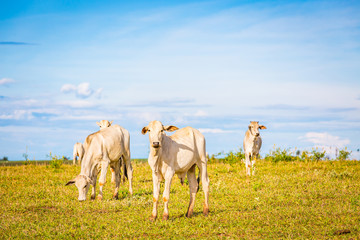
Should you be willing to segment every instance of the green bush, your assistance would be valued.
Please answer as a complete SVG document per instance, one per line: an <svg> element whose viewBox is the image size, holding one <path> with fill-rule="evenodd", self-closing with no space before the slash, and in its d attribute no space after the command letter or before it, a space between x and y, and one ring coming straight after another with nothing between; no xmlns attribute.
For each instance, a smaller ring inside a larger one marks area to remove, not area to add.
<svg viewBox="0 0 360 240"><path fill-rule="evenodd" d="M209 163L226 163L233 164L239 162L241 162L244 158L245 160L245 155L241 147L239 150L240 151L231 151L228 153L221 152L216 154L214 154L208 157Z"/></svg>
<svg viewBox="0 0 360 240"><path fill-rule="evenodd" d="M1 160L0 158L0 161L8 161L8 157L4 156Z"/></svg>
<svg viewBox="0 0 360 240"><path fill-rule="evenodd" d="M311 153L312 155L311 154L310 159L314 161L325 160L325 156L326 152L325 150L321 152L316 148L317 149L313 149Z"/></svg>
<svg viewBox="0 0 360 240"><path fill-rule="evenodd" d="M293 156L290 150L291 149L287 149L275 148L274 146L274 150L270 150L270 153L265 155L265 160L271 161L275 163L281 161L285 161L287 162L299 160L301 159L297 156Z"/></svg>
<svg viewBox="0 0 360 240"><path fill-rule="evenodd" d="M339 151L339 155L337 159L342 160L347 160L352 152L353 151L348 151L346 147L345 149L343 149Z"/></svg>
<svg viewBox="0 0 360 240"><path fill-rule="evenodd" d="M52 155L51 151L50 154L47 156L49 157L51 161L50 160L49 166L55 169L60 169L62 165L67 159L65 156L62 156L61 158L56 155Z"/></svg>

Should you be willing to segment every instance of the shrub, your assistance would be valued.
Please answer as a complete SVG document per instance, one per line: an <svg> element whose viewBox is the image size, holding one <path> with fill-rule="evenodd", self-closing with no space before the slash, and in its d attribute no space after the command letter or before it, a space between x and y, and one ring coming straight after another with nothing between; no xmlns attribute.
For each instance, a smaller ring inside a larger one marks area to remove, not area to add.
<svg viewBox="0 0 360 240"><path fill-rule="evenodd" d="M8 161L8 157L4 156L1 160L0 158L0 161Z"/></svg>
<svg viewBox="0 0 360 240"><path fill-rule="evenodd" d="M290 150L291 149L287 149L275 148L274 146L274 150L270 150L270 153L265 156L265 160L267 160L271 161L275 163L281 161L285 161L289 162L290 161L294 161L299 160L299 157L295 156L293 156Z"/></svg>
<svg viewBox="0 0 360 240"><path fill-rule="evenodd" d="M325 150L321 152L316 148L317 149L313 149L311 153L312 155L310 157L311 160L317 161L321 160L325 160L325 156L326 152Z"/></svg>
<svg viewBox="0 0 360 240"><path fill-rule="evenodd" d="M339 153L338 159L341 160L347 160L352 152L347 150L347 148L340 150Z"/></svg>
<svg viewBox="0 0 360 240"><path fill-rule="evenodd" d="M244 159L245 159L245 154L242 149L241 147L239 150L240 151L231 151L228 153L221 152L216 154L212 154L212 155L208 157L209 163L219 163L219 162L223 163L227 163L231 164L235 163L240 162Z"/></svg>
<svg viewBox="0 0 360 240"><path fill-rule="evenodd" d="M62 156L60 159L57 155L52 155L51 151L50 154L48 156L50 159L51 160L49 165L51 165L49 166L55 169L60 169L60 168L64 162L65 160L66 162L66 157Z"/></svg>
<svg viewBox="0 0 360 240"><path fill-rule="evenodd" d="M231 151L225 155L224 159L223 157L223 162L226 163L232 164L234 163L241 162L244 158L245 160L245 155L241 147L238 152L235 152Z"/></svg>

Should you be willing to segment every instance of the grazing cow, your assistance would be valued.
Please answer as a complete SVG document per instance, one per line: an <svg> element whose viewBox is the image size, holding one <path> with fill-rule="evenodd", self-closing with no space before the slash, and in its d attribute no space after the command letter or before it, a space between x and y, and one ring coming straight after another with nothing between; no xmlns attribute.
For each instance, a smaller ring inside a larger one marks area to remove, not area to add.
<svg viewBox="0 0 360 240"><path fill-rule="evenodd" d="M204 136L197 130L190 127L186 127L178 130L176 126L163 126L160 121L153 121L147 126L142 129L142 134L149 133L150 147L148 162L152 170L153 186L153 209L151 218L152 222L156 219L160 188L160 181L165 178L165 187L163 195L164 207L163 219L167 220L169 216L168 206L170 191L170 187L173 176L177 174L183 184L186 174L188 179L190 191L190 202L186 216L191 217L195 203L195 198L198 188L198 183L195 172L196 165L200 171L205 200L203 211L204 215L208 215L209 209L209 205L208 201L209 195L209 180L207 172L207 162ZM165 131L171 132L177 130L172 136L166 136Z"/></svg>
<svg viewBox="0 0 360 240"><path fill-rule="evenodd" d="M101 120L100 122L96 122L96 123L100 128L101 129L105 128L110 127L113 122L114 121L109 122L108 120Z"/></svg>
<svg viewBox="0 0 360 240"><path fill-rule="evenodd" d="M78 163L80 164L82 159L84 155L84 148L82 144L78 142L74 144L73 153L73 163L75 166L76 162L76 158L78 159Z"/></svg>
<svg viewBox="0 0 360 240"><path fill-rule="evenodd" d="M243 146L245 154L246 174L251 176L251 168L253 176L255 173L255 165L256 159L259 155L259 153L262 143L262 138L261 140L259 129L266 129L266 127L262 125L259 125L259 122L255 121L251 121L247 131L246 131L243 143Z"/></svg>
<svg viewBox="0 0 360 240"><path fill-rule="evenodd" d="M115 171L115 178L116 185L113 197L114 199L118 199L118 193L120 182L120 158L122 157L126 163L128 173L129 185L129 191L132 195L132 168L130 160L130 137L128 131L118 125L113 125L109 127L92 134L87 137L84 144L85 152L81 165L81 171L79 175L72 180L71 180L65 185L75 184L79 192L78 200L82 201L86 200L86 196L90 185L93 185L91 199L95 199L95 194L97 174L100 172L99 182L100 188L98 198L100 201L103 197L103 188L106 181L106 175L109 164Z"/></svg>
<svg viewBox="0 0 360 240"><path fill-rule="evenodd" d="M100 122L96 122L96 124L100 127L100 131L101 130L105 128L110 127L113 122L114 121L109 122L108 120L101 120ZM125 163L123 160L124 159L120 159L121 162L120 165L123 169L124 174L122 178L123 183L124 182L126 181L125 177L127 178L126 164ZM111 166L110 168L112 175L111 182L114 183L115 183L115 171ZM121 172L121 169L120 170Z"/></svg>

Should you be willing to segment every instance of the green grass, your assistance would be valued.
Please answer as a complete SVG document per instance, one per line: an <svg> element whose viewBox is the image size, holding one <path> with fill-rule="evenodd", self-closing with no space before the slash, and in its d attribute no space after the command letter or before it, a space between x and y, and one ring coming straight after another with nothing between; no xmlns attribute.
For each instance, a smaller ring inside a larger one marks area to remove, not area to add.
<svg viewBox="0 0 360 240"><path fill-rule="evenodd" d="M170 218L167 222L159 219L154 222L149 221L152 208L152 189L151 170L147 163L133 162L134 174L134 195L128 196L128 182L121 186L118 200L111 200L113 189L109 172L104 191L104 201L90 200L83 202L77 202L77 188L64 184L80 172L80 166L62 165L59 170L44 165L0 166L0 239L105 239L120 238L145 239L149 238L170 239L290 239L360 239L360 161L317 161L303 162L299 161L274 163L262 160L257 162L257 175L251 178L245 177L245 168L242 163L229 164L213 163L208 165L210 184L210 213L208 217L202 216L203 194L201 187L197 195L193 218L185 218L189 200L189 190L186 183L182 186L176 175L173 180L170 197ZM158 215L162 216L163 207L160 203Z"/></svg>

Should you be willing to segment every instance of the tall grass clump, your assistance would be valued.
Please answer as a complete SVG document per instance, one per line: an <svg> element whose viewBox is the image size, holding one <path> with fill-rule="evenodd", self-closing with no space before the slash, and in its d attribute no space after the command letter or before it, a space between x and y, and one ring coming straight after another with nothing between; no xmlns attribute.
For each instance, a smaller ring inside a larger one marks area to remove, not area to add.
<svg viewBox="0 0 360 240"><path fill-rule="evenodd" d="M276 148L275 145L273 150L271 150L267 155L266 153L265 160L267 160L275 163L277 162L281 162L302 161L316 161L325 160L326 158L326 151L319 151L318 148L312 149L312 151L308 151L306 150L302 151L298 150L295 149L295 152L291 151L291 149L290 148L286 149L281 149L280 147Z"/></svg>
<svg viewBox="0 0 360 240"><path fill-rule="evenodd" d="M56 169L54 170L59 169L60 169L63 164L67 159L65 156L60 157L56 155L52 155L51 151L50 154L48 156L50 159L51 160L49 164L50 167Z"/></svg>
<svg viewBox="0 0 360 240"><path fill-rule="evenodd" d="M270 154L266 154L265 159L266 160L276 163L276 162L283 161L287 162L299 160L299 157L297 156L293 156L290 150L291 149L287 149L275 148L274 146L274 150L270 150Z"/></svg>
<svg viewBox="0 0 360 240"><path fill-rule="evenodd" d="M242 162L245 158L245 154L242 149L240 147L238 151L231 151L228 153L221 152L213 155L209 156L209 163L223 163L234 164L240 162Z"/></svg>

